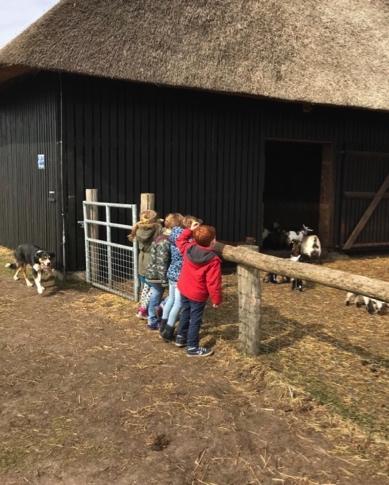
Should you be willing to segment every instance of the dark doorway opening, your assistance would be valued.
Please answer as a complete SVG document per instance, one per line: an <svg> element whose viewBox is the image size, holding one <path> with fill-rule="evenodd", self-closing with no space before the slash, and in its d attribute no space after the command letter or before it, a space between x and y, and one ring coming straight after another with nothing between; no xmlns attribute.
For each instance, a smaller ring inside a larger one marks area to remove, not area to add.
<svg viewBox="0 0 389 485"><path fill-rule="evenodd" d="M267 141L265 147L265 155L266 159L264 193L263 197L264 209L264 227L271 228L274 222L278 222L281 228L288 229L300 229L303 223L314 229L315 233L319 230L320 214L320 202L322 159L322 145L318 143L313 143L278 141Z"/></svg>

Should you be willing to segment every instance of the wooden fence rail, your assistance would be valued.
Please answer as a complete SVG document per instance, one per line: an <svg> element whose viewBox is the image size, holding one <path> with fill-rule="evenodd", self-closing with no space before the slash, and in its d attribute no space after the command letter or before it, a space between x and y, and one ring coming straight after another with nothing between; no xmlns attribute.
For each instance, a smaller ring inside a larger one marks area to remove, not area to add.
<svg viewBox="0 0 389 485"><path fill-rule="evenodd" d="M239 338L244 352L251 355L258 355L260 347L261 323L261 280L259 270L266 272L271 272L286 276L307 280L327 286L368 296L389 303L389 282L379 280L311 264L296 262L259 253L251 248L243 246L233 246L217 243L216 249L224 259L238 264L239 320Z"/></svg>
<svg viewBox="0 0 389 485"><path fill-rule="evenodd" d="M357 293L389 303L389 282L366 277L317 265L293 262L288 259L283 259L272 256L259 253L245 247L224 245L219 243L217 250L220 251L224 259L258 269L267 272L271 272L286 276L307 280L331 287L346 291Z"/></svg>

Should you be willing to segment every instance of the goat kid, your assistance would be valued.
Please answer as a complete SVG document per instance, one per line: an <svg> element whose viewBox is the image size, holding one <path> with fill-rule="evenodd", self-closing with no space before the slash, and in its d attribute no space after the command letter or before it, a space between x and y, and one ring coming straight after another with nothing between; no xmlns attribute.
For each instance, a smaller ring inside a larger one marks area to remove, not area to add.
<svg viewBox="0 0 389 485"><path fill-rule="evenodd" d="M368 313L371 314L378 314L382 315L386 313L389 307L389 304L382 301L365 296L356 293L348 292L346 298L345 302L346 306L355 304L356 307L360 307L365 306Z"/></svg>
<svg viewBox="0 0 389 485"><path fill-rule="evenodd" d="M290 258L292 261L309 263L319 259L321 256L321 243L319 237L309 233L314 231L308 227L303 225L301 230L297 232L293 231L288 231L288 242L293 245ZM292 290L296 289L302 292L304 287L303 280L292 278Z"/></svg>
<svg viewBox="0 0 389 485"><path fill-rule="evenodd" d="M289 246L292 246L290 258L291 261L311 262L316 259L319 259L321 255L321 245L319 237L313 234L309 234L314 230L303 224L301 231L285 231L281 230L278 223L273 223L273 231L264 230L263 241L268 240L268 243L275 241L285 243ZM292 290L296 289L303 292L303 280L278 275L274 273L267 273L263 281L277 284L285 282L292 282Z"/></svg>
<svg viewBox="0 0 389 485"><path fill-rule="evenodd" d="M278 222L273 222L272 229L264 228L262 235L262 248L265 249L275 250L286 249L288 248L288 235L287 231L283 230ZM267 273L263 279L264 282L268 283L272 283L276 284L284 282L286 277L272 273Z"/></svg>
<svg viewBox="0 0 389 485"><path fill-rule="evenodd" d="M269 249L274 250L285 249L288 247L287 236L287 232L281 228L279 222L273 222L272 229L264 228L262 235L262 245L263 249Z"/></svg>

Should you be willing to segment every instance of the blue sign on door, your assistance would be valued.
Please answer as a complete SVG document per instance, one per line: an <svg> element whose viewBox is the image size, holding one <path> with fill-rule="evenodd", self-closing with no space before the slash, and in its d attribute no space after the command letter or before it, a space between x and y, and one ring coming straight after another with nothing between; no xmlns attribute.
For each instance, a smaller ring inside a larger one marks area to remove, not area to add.
<svg viewBox="0 0 389 485"><path fill-rule="evenodd" d="M45 155L43 154L38 154L37 157L37 161L38 169L45 169Z"/></svg>

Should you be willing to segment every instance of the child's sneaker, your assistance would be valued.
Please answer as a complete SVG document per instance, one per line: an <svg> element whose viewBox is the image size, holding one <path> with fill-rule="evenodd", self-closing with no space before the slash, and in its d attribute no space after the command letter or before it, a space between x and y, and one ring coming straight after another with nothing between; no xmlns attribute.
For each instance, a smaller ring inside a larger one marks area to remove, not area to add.
<svg viewBox="0 0 389 485"><path fill-rule="evenodd" d="M162 318L163 313L163 309L161 305L157 305L159 306L155 306L155 313L158 320L161 320Z"/></svg>
<svg viewBox="0 0 389 485"><path fill-rule="evenodd" d="M187 341L186 337L180 336L182 335L178 335L176 336L175 345L178 347L185 347L187 342Z"/></svg>
<svg viewBox="0 0 389 485"><path fill-rule="evenodd" d="M161 334L163 333L167 325L167 319L161 319L161 321L159 323L159 329Z"/></svg>
<svg viewBox="0 0 389 485"><path fill-rule="evenodd" d="M148 329L153 330L157 330L159 329L159 325L157 322L152 324L148 323L147 325Z"/></svg>
<svg viewBox="0 0 389 485"><path fill-rule="evenodd" d="M201 347L188 347L187 350L187 356L190 357L204 357L209 356L213 354L213 349L209 348Z"/></svg>
<svg viewBox="0 0 389 485"><path fill-rule="evenodd" d="M165 326L163 330L160 330L160 335L162 339L166 342L172 342L174 339L174 327L169 326L165 324Z"/></svg>
<svg viewBox="0 0 389 485"><path fill-rule="evenodd" d="M147 320L148 316L147 311L147 309L143 308L139 308L137 314L136 312L136 317L140 319Z"/></svg>

